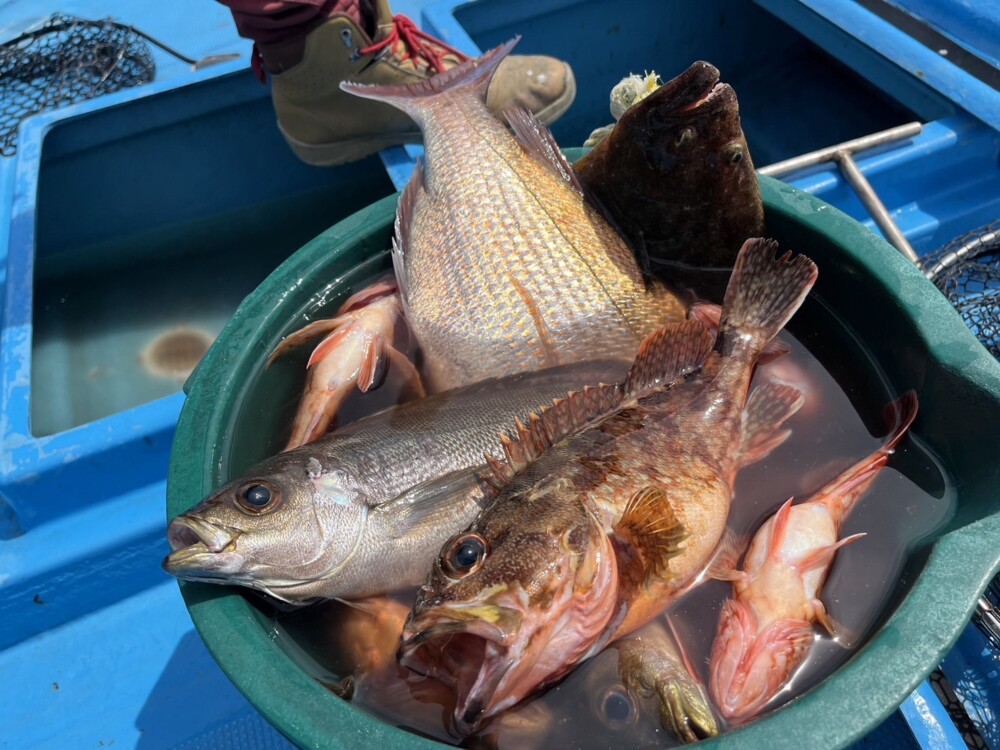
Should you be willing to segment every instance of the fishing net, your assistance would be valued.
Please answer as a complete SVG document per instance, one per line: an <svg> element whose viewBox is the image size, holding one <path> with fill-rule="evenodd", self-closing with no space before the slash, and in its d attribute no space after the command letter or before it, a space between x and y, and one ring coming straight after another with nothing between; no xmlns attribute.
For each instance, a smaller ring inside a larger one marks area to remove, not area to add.
<svg viewBox="0 0 1000 750"><path fill-rule="evenodd" d="M921 266L928 278L935 283L958 311L968 326L994 356L1000 358L1000 221L995 221L958 238L946 246L921 258Z"/></svg>
<svg viewBox="0 0 1000 750"><path fill-rule="evenodd" d="M58 13L48 18L41 26L0 46L0 155L11 156L16 152L17 129L22 120L30 115L152 81L155 74L155 65L148 45L137 30L109 20L92 21Z"/></svg>

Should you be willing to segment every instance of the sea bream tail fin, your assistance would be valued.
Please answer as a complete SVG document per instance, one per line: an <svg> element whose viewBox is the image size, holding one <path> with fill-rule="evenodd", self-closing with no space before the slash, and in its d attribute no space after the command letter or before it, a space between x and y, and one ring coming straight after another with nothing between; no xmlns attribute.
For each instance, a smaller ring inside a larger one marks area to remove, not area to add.
<svg viewBox="0 0 1000 750"><path fill-rule="evenodd" d="M500 63L520 40L520 35L485 53L480 57L467 60L459 65L416 83L386 86L354 83L345 81L340 83L340 88L344 91L357 96L389 104L405 112L420 125L427 100L443 94L454 94L455 90L468 89L485 102L489 84Z"/></svg>
<svg viewBox="0 0 1000 750"><path fill-rule="evenodd" d="M802 303L817 278L817 267L809 258L801 254L793 257L789 251L779 258L774 258L779 245L773 240L752 237L746 241L739 252L725 295L716 348L723 353L732 353L748 336L750 345L758 355L785 325Z"/></svg>

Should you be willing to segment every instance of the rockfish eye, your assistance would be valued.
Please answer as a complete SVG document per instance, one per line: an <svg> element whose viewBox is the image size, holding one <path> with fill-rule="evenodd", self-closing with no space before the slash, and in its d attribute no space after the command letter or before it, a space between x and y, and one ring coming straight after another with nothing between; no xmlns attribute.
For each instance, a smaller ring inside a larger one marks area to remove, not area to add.
<svg viewBox="0 0 1000 750"><path fill-rule="evenodd" d="M684 146L692 142L696 136L696 130L689 126L682 129L675 138L675 145L680 146Z"/></svg>
<svg viewBox="0 0 1000 750"><path fill-rule="evenodd" d="M478 534L468 533L460 536L453 541L443 559L445 572L459 576L464 576L471 572L480 565L487 555L488 547L486 540Z"/></svg>
<svg viewBox="0 0 1000 750"><path fill-rule="evenodd" d="M236 493L236 500L242 509L253 514L261 514L271 512L280 504L281 494L277 487L269 483L257 481L242 486Z"/></svg>
<svg viewBox="0 0 1000 750"><path fill-rule="evenodd" d="M636 707L631 697L623 686L615 686L607 690L600 702L600 713L602 721L610 729L622 729L632 724L637 715Z"/></svg>

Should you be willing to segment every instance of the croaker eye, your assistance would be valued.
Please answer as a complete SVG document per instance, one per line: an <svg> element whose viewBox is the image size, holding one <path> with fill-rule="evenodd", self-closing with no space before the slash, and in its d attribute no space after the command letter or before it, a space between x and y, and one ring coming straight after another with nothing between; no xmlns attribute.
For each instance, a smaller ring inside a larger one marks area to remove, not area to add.
<svg viewBox="0 0 1000 750"><path fill-rule="evenodd" d="M632 724L637 714L636 708L632 699L624 687L617 686L607 690L600 704L601 712L601 717L606 726L611 729L620 729Z"/></svg>
<svg viewBox="0 0 1000 750"><path fill-rule="evenodd" d="M243 486L236 494L236 499L241 508L249 513L258 514L271 512L280 504L281 496L280 491L274 486L269 483L255 482Z"/></svg>
<svg viewBox="0 0 1000 750"><path fill-rule="evenodd" d="M695 139L696 135L695 129L689 126L682 129L675 137L675 144L678 146L684 146L690 143Z"/></svg>
<svg viewBox="0 0 1000 750"><path fill-rule="evenodd" d="M446 573L453 576L461 577L470 573L478 567L486 557L488 550L488 546L484 538L477 534L470 533L459 536L452 542L443 560Z"/></svg>

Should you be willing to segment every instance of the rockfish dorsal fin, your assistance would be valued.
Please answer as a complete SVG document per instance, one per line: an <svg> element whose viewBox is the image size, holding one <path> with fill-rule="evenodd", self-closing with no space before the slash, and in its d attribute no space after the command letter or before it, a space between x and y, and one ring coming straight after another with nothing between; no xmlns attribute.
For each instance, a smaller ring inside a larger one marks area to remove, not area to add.
<svg viewBox="0 0 1000 750"><path fill-rule="evenodd" d="M410 84L382 86L341 81L340 88L344 91L360 97L387 103L409 114L418 124L422 123L421 113L425 106L425 101L430 98L464 89L471 91L485 103L487 91L492 77L500 63L520 40L520 35L485 53L480 57L470 59L450 69L418 82Z"/></svg>
<svg viewBox="0 0 1000 750"><path fill-rule="evenodd" d="M510 126L515 137L525 151L551 170L581 195L585 195L584 187L569 162L560 149L550 130L530 112L522 107L511 107L504 110L503 115Z"/></svg>
<svg viewBox="0 0 1000 750"><path fill-rule="evenodd" d="M619 545L628 551L619 568L629 568L629 577L638 582L646 583L653 577L666 577L669 560L681 551L681 542L688 536L688 532L673 512L665 492L661 487L649 486L639 490L630 498L620 519L614 526L614 533Z"/></svg>
<svg viewBox="0 0 1000 750"><path fill-rule="evenodd" d="M650 390L672 382L691 373L703 365L714 344L714 338L707 328L697 319L668 324L650 334L642 343L624 384L624 392L628 398L638 397Z"/></svg>
<svg viewBox="0 0 1000 750"><path fill-rule="evenodd" d="M500 437L504 458L498 458L486 453L485 458L491 473L484 480L497 491L511 481L516 475L550 448L594 421L603 417L615 410L623 402L621 385L600 384L596 386L586 386L580 391L571 392L564 398L555 399L551 405L530 414L526 424L516 419L514 436L504 434Z"/></svg>

